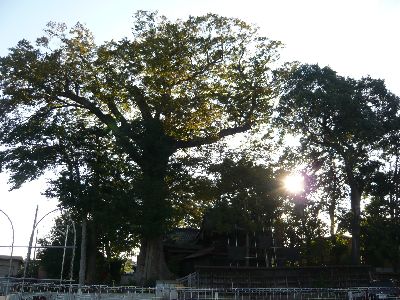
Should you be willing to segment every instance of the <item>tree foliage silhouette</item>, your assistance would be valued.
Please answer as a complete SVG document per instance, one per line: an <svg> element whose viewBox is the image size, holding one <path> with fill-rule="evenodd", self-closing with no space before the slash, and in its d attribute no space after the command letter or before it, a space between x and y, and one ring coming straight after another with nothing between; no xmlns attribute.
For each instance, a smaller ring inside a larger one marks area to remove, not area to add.
<svg viewBox="0 0 400 300"><path fill-rule="evenodd" d="M46 37L39 38L35 46L25 40L20 41L16 47L10 49L10 53L0 59L0 87L2 91L0 106L1 121L0 140L8 149L1 154L2 166L10 171L16 188L21 182L36 177L44 161L35 156L36 143L32 142L32 137L42 137L41 142L52 146L61 142L63 137L48 137L45 133L49 125L74 120L84 123L86 128L98 128L107 133L115 151L124 153L126 161L137 166L140 171L140 185L139 193L143 224L141 228L141 249L138 262L138 270L142 282L155 278L164 278L169 276L162 253L161 238L173 213L168 197L168 188L165 178L170 159L180 150L212 144L228 136L246 131L256 124L269 118L273 99L278 93L282 70L277 68L278 50L282 43L260 36L255 28L238 19L226 18L211 14L199 17L190 17L186 20L171 21L154 13L139 11L135 16L132 37L96 45L90 31L79 23L68 31L64 24L49 23ZM24 166L24 160L33 160L40 166L27 175L17 171ZM52 151L58 152L55 146Z"/></svg>
<svg viewBox="0 0 400 300"><path fill-rule="evenodd" d="M352 218L351 226L352 240L352 259L355 264L360 263L360 224L361 212L360 205L362 194L381 164L380 156L388 140L392 139L398 132L399 98L387 90L383 81L367 77L359 80L355 80L337 75L333 70L327 67L321 68L316 65L302 65L295 71L287 82L285 90L277 107L278 113L277 122L287 131L301 135L301 152L310 158L316 160L324 159L324 156L337 161L345 177L345 182L349 186Z"/></svg>

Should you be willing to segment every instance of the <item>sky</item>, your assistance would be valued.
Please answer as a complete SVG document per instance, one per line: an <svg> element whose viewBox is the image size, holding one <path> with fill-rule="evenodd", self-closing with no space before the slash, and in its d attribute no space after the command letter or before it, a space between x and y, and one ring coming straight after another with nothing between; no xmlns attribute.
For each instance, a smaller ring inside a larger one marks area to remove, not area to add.
<svg viewBox="0 0 400 300"><path fill-rule="evenodd" d="M84 23L94 34L97 43L113 39L117 40L130 34L133 14L137 10L155 10L171 19L179 18L183 19L190 15L201 15L210 12L230 17L237 17L258 26L261 34L284 43L286 48L280 52L282 61L298 61L302 63L317 63L321 66L329 66L341 75L357 78L368 75L374 78L384 79L389 89L400 96L400 36L398 32L400 25L400 0L248 0L244 1L226 0L129 0L0 0L0 56L7 55L8 49L24 38L33 42L42 35L44 26L50 21L63 22L70 26L78 22ZM0 209L9 215L14 225L15 233L15 245L23 246L28 244L36 206L39 205L39 218L58 206L56 199L47 199L41 195L46 186L46 178L25 184L21 189L10 192L7 174L0 174ZM0 214L0 245L11 245L11 227L4 215ZM42 221L38 235L45 236L56 214L51 214ZM26 256L27 248L16 248L14 254ZM0 247L0 254L6 255L10 254L10 249Z"/></svg>

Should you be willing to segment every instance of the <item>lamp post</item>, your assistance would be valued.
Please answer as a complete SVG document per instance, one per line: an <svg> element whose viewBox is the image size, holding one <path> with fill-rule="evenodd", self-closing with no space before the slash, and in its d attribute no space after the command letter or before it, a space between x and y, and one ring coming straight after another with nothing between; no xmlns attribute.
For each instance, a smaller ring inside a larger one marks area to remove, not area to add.
<svg viewBox="0 0 400 300"><path fill-rule="evenodd" d="M38 206L37 205L36 210L33 225L32 232L30 237L30 241L29 242L27 256L24 265L23 279L22 288L24 285L26 275L26 273L30 258L32 246L33 241L34 233L36 226L37 222L36 224L38 210Z"/></svg>

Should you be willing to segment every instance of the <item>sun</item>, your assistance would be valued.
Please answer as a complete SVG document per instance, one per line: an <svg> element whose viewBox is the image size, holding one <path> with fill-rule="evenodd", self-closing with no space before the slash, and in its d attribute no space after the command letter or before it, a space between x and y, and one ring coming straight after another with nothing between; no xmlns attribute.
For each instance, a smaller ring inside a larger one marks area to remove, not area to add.
<svg viewBox="0 0 400 300"><path fill-rule="evenodd" d="M293 194L297 194L304 191L304 178L301 174L295 173L293 173L286 176L283 181L284 185L284 187L288 192Z"/></svg>

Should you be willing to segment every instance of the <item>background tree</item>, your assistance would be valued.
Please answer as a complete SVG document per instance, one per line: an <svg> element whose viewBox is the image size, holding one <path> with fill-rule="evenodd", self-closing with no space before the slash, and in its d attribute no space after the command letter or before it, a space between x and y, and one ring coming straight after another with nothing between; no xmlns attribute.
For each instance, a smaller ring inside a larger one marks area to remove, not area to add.
<svg viewBox="0 0 400 300"><path fill-rule="evenodd" d="M90 255L96 263L95 274L90 275L91 284L98 283L106 283L119 282L123 266L127 258L119 252L117 256L110 257L105 248L110 245L117 246L118 240L113 240L107 239L105 244L102 239L97 239L97 243L94 248L88 247ZM45 272L47 278L51 278L56 279L60 278L63 255L63 248L45 248L38 251L37 256L41 270ZM39 241L39 244L46 246L64 246L65 240L66 226L70 224L67 240L67 245L72 247L74 239L73 231L70 222L63 215L57 219L49 235ZM69 279L71 270L72 249L67 249L65 255L65 260L63 268L63 279ZM77 278L79 273L80 252L76 250L75 254L73 268L73 279ZM81 229L78 223L75 227L77 231L76 241L76 245L79 246L81 239ZM89 231L94 228L90 225ZM89 232L89 236L93 235ZM95 232L98 234L98 230Z"/></svg>
<svg viewBox="0 0 400 300"><path fill-rule="evenodd" d="M342 228L340 221L343 219L344 209L342 205L345 189L343 189L343 177L341 169L337 167L335 162L330 159L329 154L310 153L306 157L301 150L301 146L284 146L276 166L278 176L282 182L288 174L288 170L298 170L297 173L303 177L303 190L295 193L286 191L280 211L281 218L275 222L277 234L281 246L295 249L299 255L287 263L294 265L350 264L348 238L344 235L351 227ZM326 237L329 231L330 238Z"/></svg>
<svg viewBox="0 0 400 300"><path fill-rule="evenodd" d="M245 232L245 265L249 267L250 247L250 237L259 233L269 231L272 225L274 219L278 217L278 206L280 205L281 193L280 185L274 176L272 168L263 166L252 161L244 157L239 158L225 157L221 163L210 165L211 176L215 178L213 188L215 196L214 205L208 212L206 216L206 220L213 225L216 230L222 233L233 233L239 228Z"/></svg>
<svg viewBox="0 0 400 300"><path fill-rule="evenodd" d="M283 214L277 225L280 229L280 247L286 247L290 249L295 249L299 251L298 260L295 265L312 265L325 264L329 263L329 247L325 238L326 230L326 226L321 219L321 203L307 198L305 195L299 196L290 197L285 201L281 210Z"/></svg>
<svg viewBox="0 0 400 300"><path fill-rule="evenodd" d="M338 162L328 155L327 157L322 156L323 162L316 171L315 177L316 177L318 181L318 185L322 191L321 197L321 201L323 205L328 213L329 217L329 230L332 241L335 241L336 230L337 220L337 216L341 214L344 209L341 204L342 204L344 199L347 195L347 191L343 187L345 183L345 177L343 173L341 168L338 166Z"/></svg>
<svg viewBox="0 0 400 300"><path fill-rule="evenodd" d="M176 157L171 160L170 165L167 172L166 181L169 187L169 192L168 201L172 204L173 216L170 222L170 227L181 227L200 228L203 218L204 213L208 208L212 206L212 201L215 196L211 188L212 180L206 171L211 160L207 155L204 157L196 157L196 153L192 151L191 155L185 155L180 157ZM205 154L200 152L199 155Z"/></svg>
<svg viewBox="0 0 400 300"><path fill-rule="evenodd" d="M31 123L41 119L51 122L58 118L60 123L67 118L82 120L87 128L98 127L109 132L110 139L117 150L126 154L126 162L137 165L141 172L139 190L143 223L141 227L141 249L138 261L138 271L141 281L169 276L163 257L161 237L172 214L171 205L168 201L168 188L165 179L170 159L179 150L215 143L227 136L249 130L253 125L268 118L271 106L271 99L277 94L279 74L273 71L280 43L259 36L256 29L237 19L230 19L210 14L202 17L191 17L187 20L170 21L153 13L137 12L133 26L133 37L116 42L112 41L99 46L95 45L92 34L79 23L68 32L65 26L51 23L47 30L47 36L39 39L36 47L24 40L11 50L8 56L0 58L0 87L3 95L0 103L1 125L0 139L10 152L18 152L28 137ZM13 177L18 173L9 168L11 164L6 165ZM41 135L39 122L36 134Z"/></svg>
<svg viewBox="0 0 400 300"><path fill-rule="evenodd" d="M379 267L392 267L394 271L398 271L400 260L400 255L399 251L400 243L400 224L398 216L394 218L390 215L390 206L385 200L378 198L373 198L370 204L367 205L365 211L361 229L362 245L362 252L364 260L368 264Z"/></svg>
<svg viewBox="0 0 400 300"><path fill-rule="evenodd" d="M332 159L338 161L343 172L350 192L352 219L351 225L352 241L352 257L353 263L360 263L360 220L361 216L360 203L362 195L372 175L379 167L379 153L383 143L389 136L398 131L397 125L399 98L388 91L382 80L375 80L368 77L357 81L352 79L339 76L328 67L322 68L316 65L303 65L298 68L286 83L286 89L279 102L277 122L287 131L301 135L301 141L303 155L313 158L310 154L329 154Z"/></svg>
<svg viewBox="0 0 400 300"><path fill-rule="evenodd" d="M40 269L45 272L48 278L56 279L60 278L63 252L63 248L45 248L37 250L37 256L36 256L39 261ZM47 237L38 240L38 243L43 246L64 246L66 229L67 225L72 227L70 222L66 216L63 215L55 220L55 223ZM71 249L67 249L66 251L63 276L64 279L69 279L70 275L71 267L72 253ZM77 278L79 271L79 263L80 255L79 251L76 250L73 267L73 278ZM71 227L68 232L67 241L67 246L73 246L74 234ZM81 232L79 224L75 224L76 234L76 242L79 246L81 238L80 234Z"/></svg>
<svg viewBox="0 0 400 300"><path fill-rule="evenodd" d="M135 187L134 174L138 174L135 167L125 163L121 156L111 152L111 146L106 135L98 131L94 132L83 127L79 128L75 126L69 128L63 126L64 138L60 144L56 161L47 160L49 164L58 165L58 177L51 180L45 195L59 199L59 206L68 210L77 223L86 222L88 229L84 239L88 241L87 250L87 265L86 276L86 283L94 283L100 280L98 266L99 258L105 258L105 262L110 266L120 261L121 252L130 253L133 247L138 246L139 222L138 217L140 213ZM47 159L44 152L40 159Z"/></svg>
<svg viewBox="0 0 400 300"><path fill-rule="evenodd" d="M386 266L390 265L396 272L400 266L400 253L399 249L400 245L400 233L399 188L399 169L398 142L395 141L385 154L386 158L390 161L384 166L380 172L375 175L368 189L371 199L366 207L362 224L362 228L363 256L366 262L374 266Z"/></svg>

